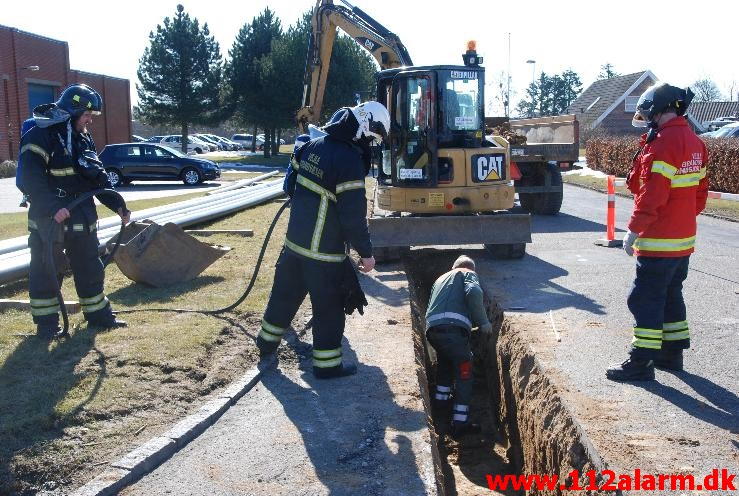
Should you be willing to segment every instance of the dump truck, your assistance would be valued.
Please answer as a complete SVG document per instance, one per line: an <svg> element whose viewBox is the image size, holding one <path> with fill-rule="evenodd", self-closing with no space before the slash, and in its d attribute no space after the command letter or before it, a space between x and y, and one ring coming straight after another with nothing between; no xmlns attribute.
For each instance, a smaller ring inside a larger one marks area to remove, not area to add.
<svg viewBox="0 0 739 496"><path fill-rule="evenodd" d="M510 147L515 189L523 209L533 214L554 215L560 211L563 198L561 170L570 168L579 158L579 123L574 115L558 115L556 116L513 120L503 117L486 117L486 125L489 130L505 126L512 134Z"/></svg>
<svg viewBox="0 0 739 496"><path fill-rule="evenodd" d="M317 0L312 17L312 29L306 63L302 107L296 116L303 133L309 124L317 124L320 117L333 44L339 28L373 56L382 70L377 75L376 99L387 107L391 117L391 129L374 161L377 171L374 209L369 221L373 243L378 249L414 246L483 244L493 256L500 258L521 258L525 252L525 244L532 240L529 214L510 214L515 195L511 172L510 146L501 136L493 136L490 143L486 143L484 110L485 70L473 40L467 43L462 65L414 66L406 48L397 36L360 9L346 2L341 7L330 0Z"/></svg>

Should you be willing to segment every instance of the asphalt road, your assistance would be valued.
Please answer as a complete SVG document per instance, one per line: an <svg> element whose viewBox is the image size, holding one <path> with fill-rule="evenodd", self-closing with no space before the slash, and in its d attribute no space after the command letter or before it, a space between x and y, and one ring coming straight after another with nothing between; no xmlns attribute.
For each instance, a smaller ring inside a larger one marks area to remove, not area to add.
<svg viewBox="0 0 739 496"><path fill-rule="evenodd" d="M605 368L625 359L631 337L632 318L625 303L635 274L635 262L619 248L605 248L594 245L594 241L605 235L606 195L565 184L565 200L560 215L533 217L533 241L523 260L483 263L479 269L481 276L505 308L517 307L523 317L542 316L539 321L548 323L550 309L562 338L561 342L551 341L553 356L551 365L577 398L584 400L576 406L583 417L593 417L585 422L586 431L601 433L600 448L613 454L616 466L629 470L650 466L656 470L694 470L694 474L705 474L713 468L733 467L735 473L739 471L739 270L739 224L702 216L698 218L698 236L695 254L691 258L690 273L684 287L693 348L685 353L685 373L657 372L657 381L649 383L618 384L605 379ZM617 197L617 238L622 237L632 209L632 200ZM593 415L588 406L593 405L602 415Z"/></svg>

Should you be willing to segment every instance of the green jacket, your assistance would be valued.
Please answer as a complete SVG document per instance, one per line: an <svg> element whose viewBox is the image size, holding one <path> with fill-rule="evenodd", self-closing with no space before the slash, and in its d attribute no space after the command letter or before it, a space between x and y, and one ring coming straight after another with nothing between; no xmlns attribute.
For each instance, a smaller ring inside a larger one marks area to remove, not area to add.
<svg viewBox="0 0 739 496"><path fill-rule="evenodd" d="M433 326L444 325L453 325L462 327L468 330L487 324L488 320L483 301L483 294L477 274L473 271L466 269L453 269L439 277L434 283L426 314L426 330Z"/></svg>

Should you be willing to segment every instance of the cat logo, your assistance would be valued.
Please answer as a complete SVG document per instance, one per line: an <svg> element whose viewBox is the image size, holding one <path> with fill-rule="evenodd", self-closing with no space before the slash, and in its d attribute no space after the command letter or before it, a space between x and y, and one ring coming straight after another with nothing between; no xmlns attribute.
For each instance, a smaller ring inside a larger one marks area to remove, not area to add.
<svg viewBox="0 0 739 496"><path fill-rule="evenodd" d="M505 178L505 154L488 154L486 155L473 155L471 160L472 176L473 182L479 182L500 180Z"/></svg>

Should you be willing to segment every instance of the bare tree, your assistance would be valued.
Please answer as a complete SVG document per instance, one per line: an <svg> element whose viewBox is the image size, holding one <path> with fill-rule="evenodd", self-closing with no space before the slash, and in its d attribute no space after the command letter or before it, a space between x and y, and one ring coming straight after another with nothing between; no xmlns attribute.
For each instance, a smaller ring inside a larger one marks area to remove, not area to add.
<svg viewBox="0 0 739 496"><path fill-rule="evenodd" d="M739 93L737 90L737 82L736 80L732 80L731 82L727 84L729 101L734 101L735 95L736 95L738 101L739 99Z"/></svg>
<svg viewBox="0 0 739 496"><path fill-rule="evenodd" d="M700 102L711 102L720 100L722 96L720 91L715 83L710 79L704 78L696 81L692 86L692 88L695 93L695 101Z"/></svg>

